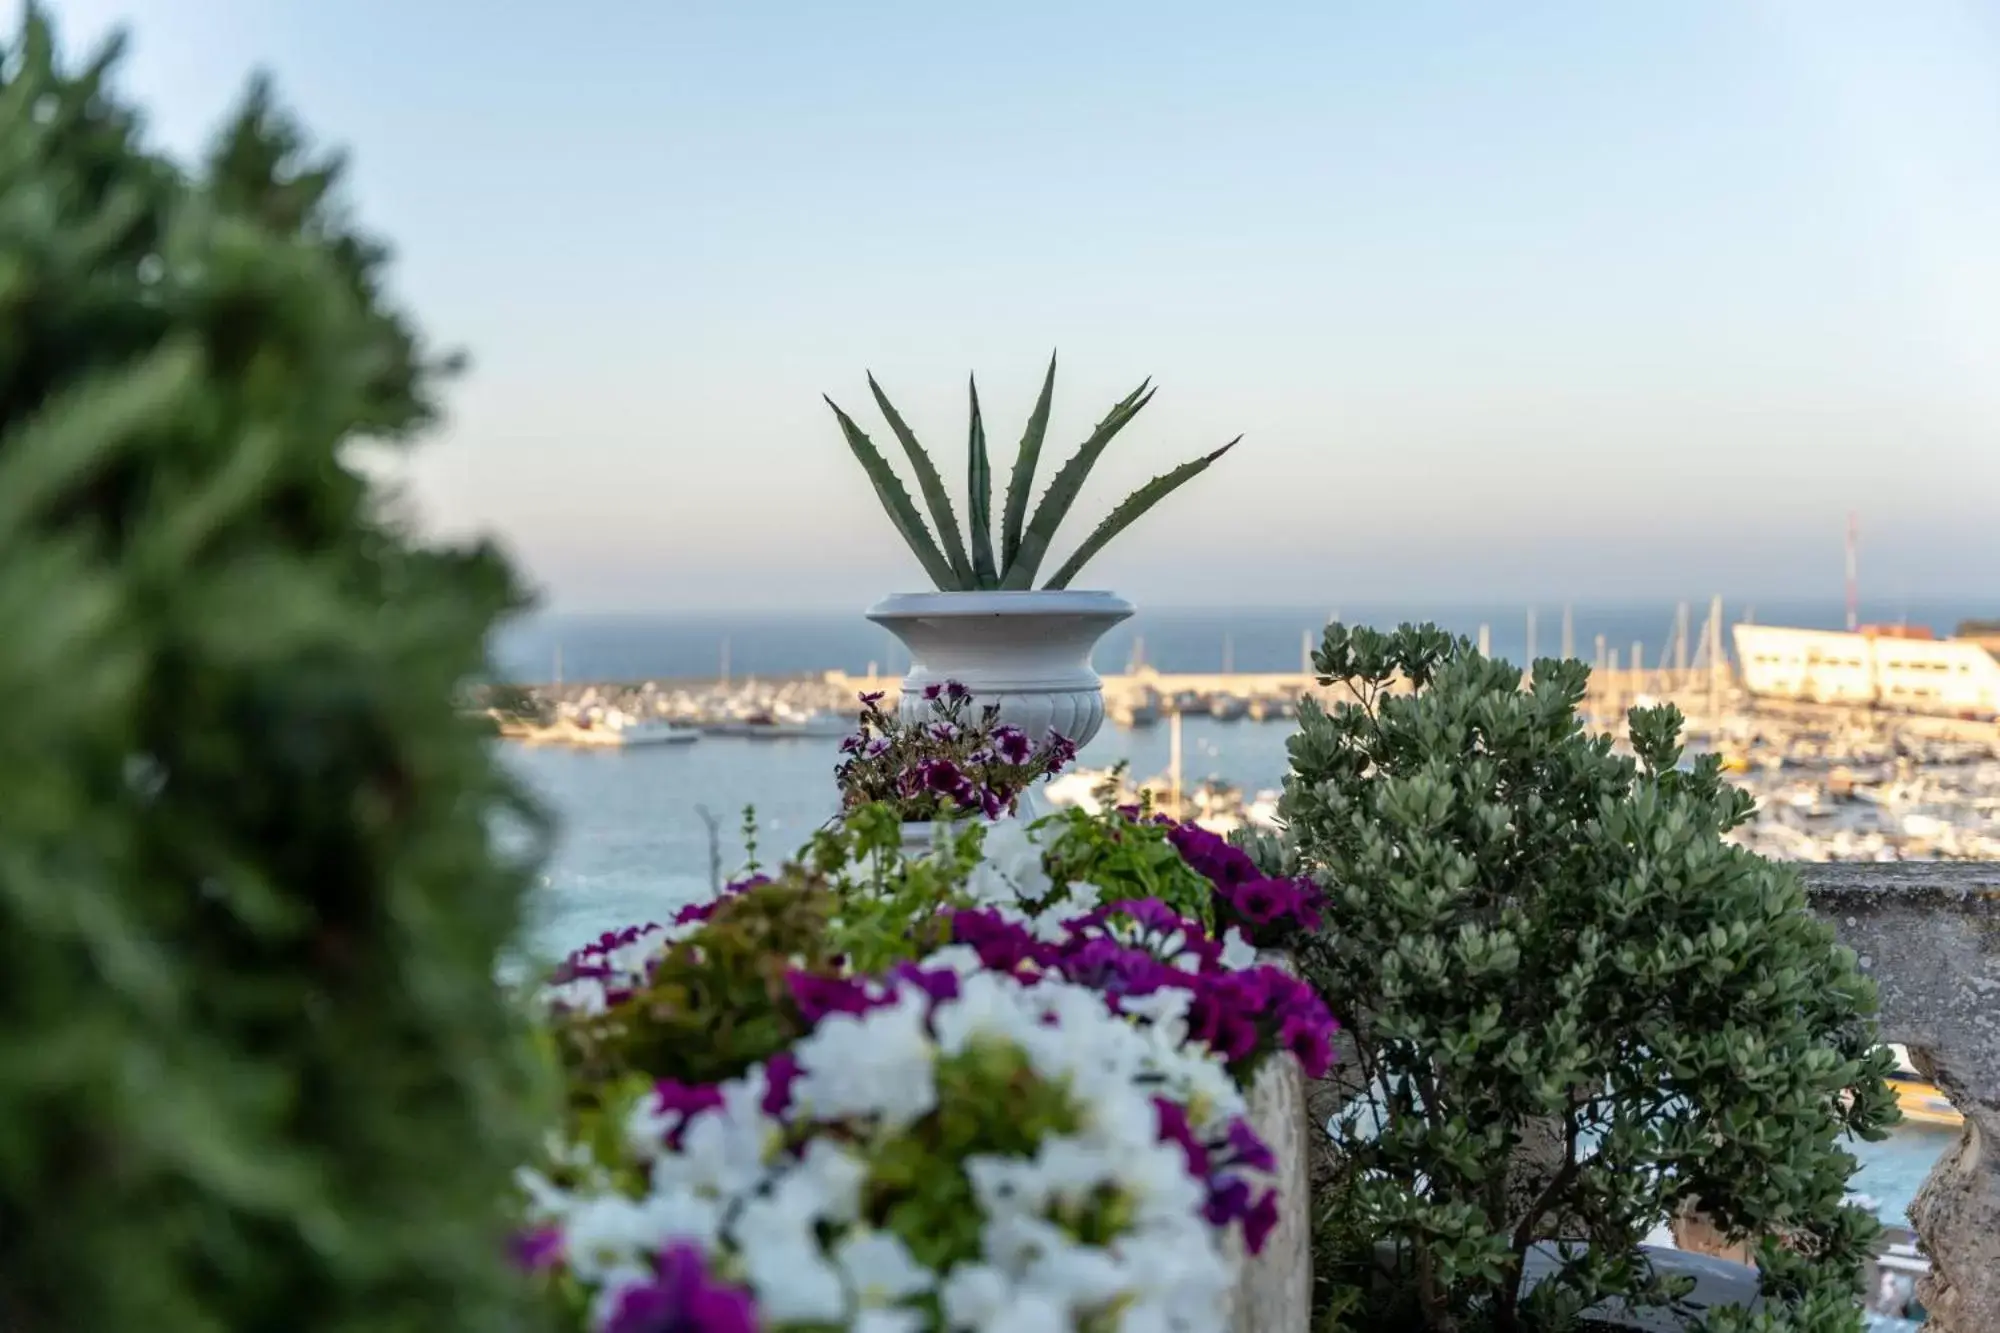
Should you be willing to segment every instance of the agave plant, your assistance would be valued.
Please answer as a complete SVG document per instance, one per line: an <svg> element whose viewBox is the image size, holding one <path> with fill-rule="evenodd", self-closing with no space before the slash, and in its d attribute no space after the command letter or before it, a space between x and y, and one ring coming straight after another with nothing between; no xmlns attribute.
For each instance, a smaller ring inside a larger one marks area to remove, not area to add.
<svg viewBox="0 0 2000 1333"><path fill-rule="evenodd" d="M862 464L891 519L937 588L944 591L1030 590L1055 535L1093 467L1112 439L1145 407L1155 393L1149 378L1111 409L1074 455L1056 474L1030 519L1027 505L1049 418L1056 364L1054 356L1021 440L1005 497L997 561L992 536L992 478L975 379L969 381L970 406L968 500L969 542L963 537L942 479L928 454L870 373L867 383L880 410L910 461L937 533L936 538L891 465L849 415L827 397L851 450ZM1117 505L1061 567L1042 586L1046 589L1064 589L1093 555L1167 495L1212 464L1240 440L1241 435L1215 451L1149 481Z"/></svg>

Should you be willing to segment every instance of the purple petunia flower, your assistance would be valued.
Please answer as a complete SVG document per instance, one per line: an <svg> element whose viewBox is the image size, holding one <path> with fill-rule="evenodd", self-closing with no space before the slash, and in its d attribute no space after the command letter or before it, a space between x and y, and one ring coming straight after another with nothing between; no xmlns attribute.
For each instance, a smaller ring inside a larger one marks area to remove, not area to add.
<svg viewBox="0 0 2000 1333"><path fill-rule="evenodd" d="M902 962L890 968L889 976L892 980L910 984L922 990L933 1003L956 999L960 992L958 974L947 969L924 969L914 963Z"/></svg>
<svg viewBox="0 0 2000 1333"><path fill-rule="evenodd" d="M1321 1078L1332 1062L1335 1022L1322 1004L1316 1003L1310 1010L1300 1006L1285 1015L1279 1030L1278 1041L1280 1047L1294 1055L1308 1078ZM1317 994L1311 998L1318 1002Z"/></svg>
<svg viewBox="0 0 2000 1333"><path fill-rule="evenodd" d="M1190 1175L1206 1179L1209 1173L1209 1156L1206 1148L1195 1135L1184 1107L1165 1098L1155 1097L1154 1102L1159 1123L1158 1137L1161 1142L1173 1142L1183 1150Z"/></svg>
<svg viewBox="0 0 2000 1333"><path fill-rule="evenodd" d="M945 686L941 683L933 682L923 687L922 696L924 700L934 702L938 700L943 692Z"/></svg>
<svg viewBox="0 0 2000 1333"><path fill-rule="evenodd" d="M694 1244L678 1241L658 1256L653 1282L620 1291L604 1327L605 1333L756 1333L759 1325L755 1302L746 1290L718 1281L710 1275L704 1255Z"/></svg>
<svg viewBox="0 0 2000 1333"><path fill-rule="evenodd" d="M1006 762L1017 765L1027 763L1032 756L1033 748L1026 732L1015 726L1003 725L995 730L992 737L994 749Z"/></svg>
<svg viewBox="0 0 2000 1333"><path fill-rule="evenodd" d="M790 1108L792 1086L801 1071L796 1055L789 1051L780 1051L765 1062L766 1092L762 1102L762 1111L772 1117L780 1116Z"/></svg>
<svg viewBox="0 0 2000 1333"><path fill-rule="evenodd" d="M956 680L946 682L945 691L949 700L953 702L961 702L970 698L971 691L964 685Z"/></svg>
<svg viewBox="0 0 2000 1333"><path fill-rule="evenodd" d="M1224 1227L1244 1216L1251 1206L1251 1192L1248 1183L1239 1177L1227 1176L1212 1181L1208 1198L1204 1207L1204 1215L1213 1227Z"/></svg>
<svg viewBox="0 0 2000 1333"><path fill-rule="evenodd" d="M807 1023L815 1025L828 1015L835 1013L861 1014L878 1004L862 981L802 971L789 971L786 976L786 982L794 1003Z"/></svg>
<svg viewBox="0 0 2000 1333"><path fill-rule="evenodd" d="M1270 1172L1276 1170L1276 1161L1271 1149L1243 1118L1237 1118L1231 1122L1226 1133L1226 1147L1231 1156L1231 1164L1252 1170Z"/></svg>
<svg viewBox="0 0 2000 1333"><path fill-rule="evenodd" d="M1242 1219L1246 1249L1252 1254L1260 1253L1279 1220L1276 1190L1267 1190L1247 1212Z"/></svg>
<svg viewBox="0 0 2000 1333"><path fill-rule="evenodd" d="M514 1238L511 1248L513 1263L525 1272L540 1272L555 1266L562 1261L564 1250L564 1237L560 1229L553 1226L543 1226L524 1231Z"/></svg>
<svg viewBox="0 0 2000 1333"><path fill-rule="evenodd" d="M661 1079L656 1082L654 1090L654 1109L660 1113L677 1113L684 1118L721 1105L723 1100L720 1088L712 1085L689 1085L673 1079Z"/></svg>
<svg viewBox="0 0 2000 1333"><path fill-rule="evenodd" d="M962 909L951 913L951 927L953 942L973 948L984 967L995 972L1015 973L1025 965L1039 962L1045 947L1021 926L1004 920L991 909Z"/></svg>
<svg viewBox="0 0 2000 1333"><path fill-rule="evenodd" d="M1260 879L1232 886L1222 895L1237 914L1250 923L1261 925L1270 923L1292 908L1298 897L1295 886L1289 881L1280 879Z"/></svg>
<svg viewBox="0 0 2000 1333"><path fill-rule="evenodd" d="M1168 833L1169 840L1187 863L1219 888L1243 884L1262 877L1248 855L1219 836L1192 824L1180 824Z"/></svg>

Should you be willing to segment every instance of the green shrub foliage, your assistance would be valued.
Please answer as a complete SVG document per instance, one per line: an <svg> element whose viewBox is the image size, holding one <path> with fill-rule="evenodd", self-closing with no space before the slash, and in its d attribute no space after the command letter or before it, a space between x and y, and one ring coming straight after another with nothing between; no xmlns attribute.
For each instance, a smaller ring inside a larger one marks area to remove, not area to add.
<svg viewBox="0 0 2000 1333"><path fill-rule="evenodd" d="M1670 706L1630 714L1631 759L1579 721L1587 671L1579 662L1540 661L1526 690L1517 670L1427 626L1386 635L1334 625L1314 660L1320 678L1351 696L1330 710L1305 706L1283 805L1299 859L1327 888L1326 930L1307 944L1303 965L1353 1039L1367 1087L1335 1125L1336 1187L1328 1202L1351 1249L1340 1304L1364 1304L1363 1293L1400 1292L1423 1327L1439 1330L1554 1328L1610 1295L1653 1304L1674 1295L1633 1255L1644 1234L1676 1209L1696 1205L1726 1232L1760 1238L1769 1328L1856 1329L1851 1291L1876 1225L1842 1200L1855 1160L1837 1145L1846 1133L1875 1139L1896 1116L1872 1020L1873 987L1807 908L1796 874L1722 840L1751 813L1750 798L1723 782L1712 756L1681 764L1680 717ZM1538 1241L1574 1242L1555 1276L1521 1297L1523 1255Z"/></svg>
<svg viewBox="0 0 2000 1333"><path fill-rule="evenodd" d="M11 704L0 742L0 999L9 1035L0 1063L0 1328L28 1333L513 1329L518 1292L503 1257L510 1172L531 1146L530 1047L493 971L518 928L532 867L493 841L507 822L534 835L539 825L452 694L481 664L488 630L518 599L505 564L487 549L427 549L398 528L349 454L357 439L408 435L430 418L438 366L379 295L385 252L340 212L337 163L317 159L260 90L209 163L190 172L149 149L108 81L115 50L76 68L59 58L44 17L30 11L0 71L0 695Z"/></svg>

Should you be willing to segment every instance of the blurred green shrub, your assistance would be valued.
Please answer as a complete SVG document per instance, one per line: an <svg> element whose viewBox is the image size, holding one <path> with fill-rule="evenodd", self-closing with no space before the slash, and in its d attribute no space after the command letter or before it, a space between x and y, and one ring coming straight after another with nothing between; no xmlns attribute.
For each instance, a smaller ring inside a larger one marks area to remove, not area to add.
<svg viewBox="0 0 2000 1333"><path fill-rule="evenodd" d="M0 1326L13 1332L507 1329L519 1323L502 1241L511 1170L528 1153L533 1119L530 1047L493 970L520 923L532 863L496 850L504 825L539 831L537 817L451 699L481 665L488 629L519 600L506 564L489 550L428 548L400 527L351 453L357 441L411 436L435 416L440 361L380 296L385 250L346 219L336 159L318 158L258 87L205 164L187 171L142 142L139 114L109 86L116 46L79 67L60 59L45 17L31 9L0 66L0 700L0 1007L9 1035L0 1059Z"/></svg>

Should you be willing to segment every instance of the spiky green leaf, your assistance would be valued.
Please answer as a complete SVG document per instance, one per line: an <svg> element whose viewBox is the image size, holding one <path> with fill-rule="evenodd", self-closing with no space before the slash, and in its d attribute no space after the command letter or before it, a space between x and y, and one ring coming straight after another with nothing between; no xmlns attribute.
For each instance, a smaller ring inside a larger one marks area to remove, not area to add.
<svg viewBox="0 0 2000 1333"><path fill-rule="evenodd" d="M853 420L827 396L826 401L835 414L849 447L863 467L890 518L937 588L946 591L964 590L968 583L958 578L952 565L938 549L912 499L886 460Z"/></svg>
<svg viewBox="0 0 2000 1333"><path fill-rule="evenodd" d="M992 482L985 435L976 387L976 379L968 378L970 414L968 450L969 456L969 515L971 554L975 586L984 589L998 588L998 578L992 546L990 515Z"/></svg>
<svg viewBox="0 0 2000 1333"><path fill-rule="evenodd" d="M955 515L942 479L931 459L871 374L867 381L877 404L910 461L939 536L942 552L947 558L960 588L976 586Z"/></svg>
<svg viewBox="0 0 2000 1333"><path fill-rule="evenodd" d="M1053 382L1056 369L1056 355L1053 351L1042 388L1021 440L1011 473L1003 514L1001 565L1003 570L1012 566L1020 547L1034 475L1045 436L1052 403Z"/></svg>
<svg viewBox="0 0 2000 1333"><path fill-rule="evenodd" d="M1203 471L1237 444L1243 437L1239 436L1217 450L1201 458L1193 460L1149 481L1116 507L1043 587L1052 590L1066 588L1085 563L1122 531L1175 489Z"/></svg>
<svg viewBox="0 0 2000 1333"><path fill-rule="evenodd" d="M1111 440L1152 398L1150 377L1109 412L1076 453L1056 474L1023 534L1019 549L1005 572L1001 586L1010 590L1029 590L1057 529L1076 499L1092 467Z"/></svg>

